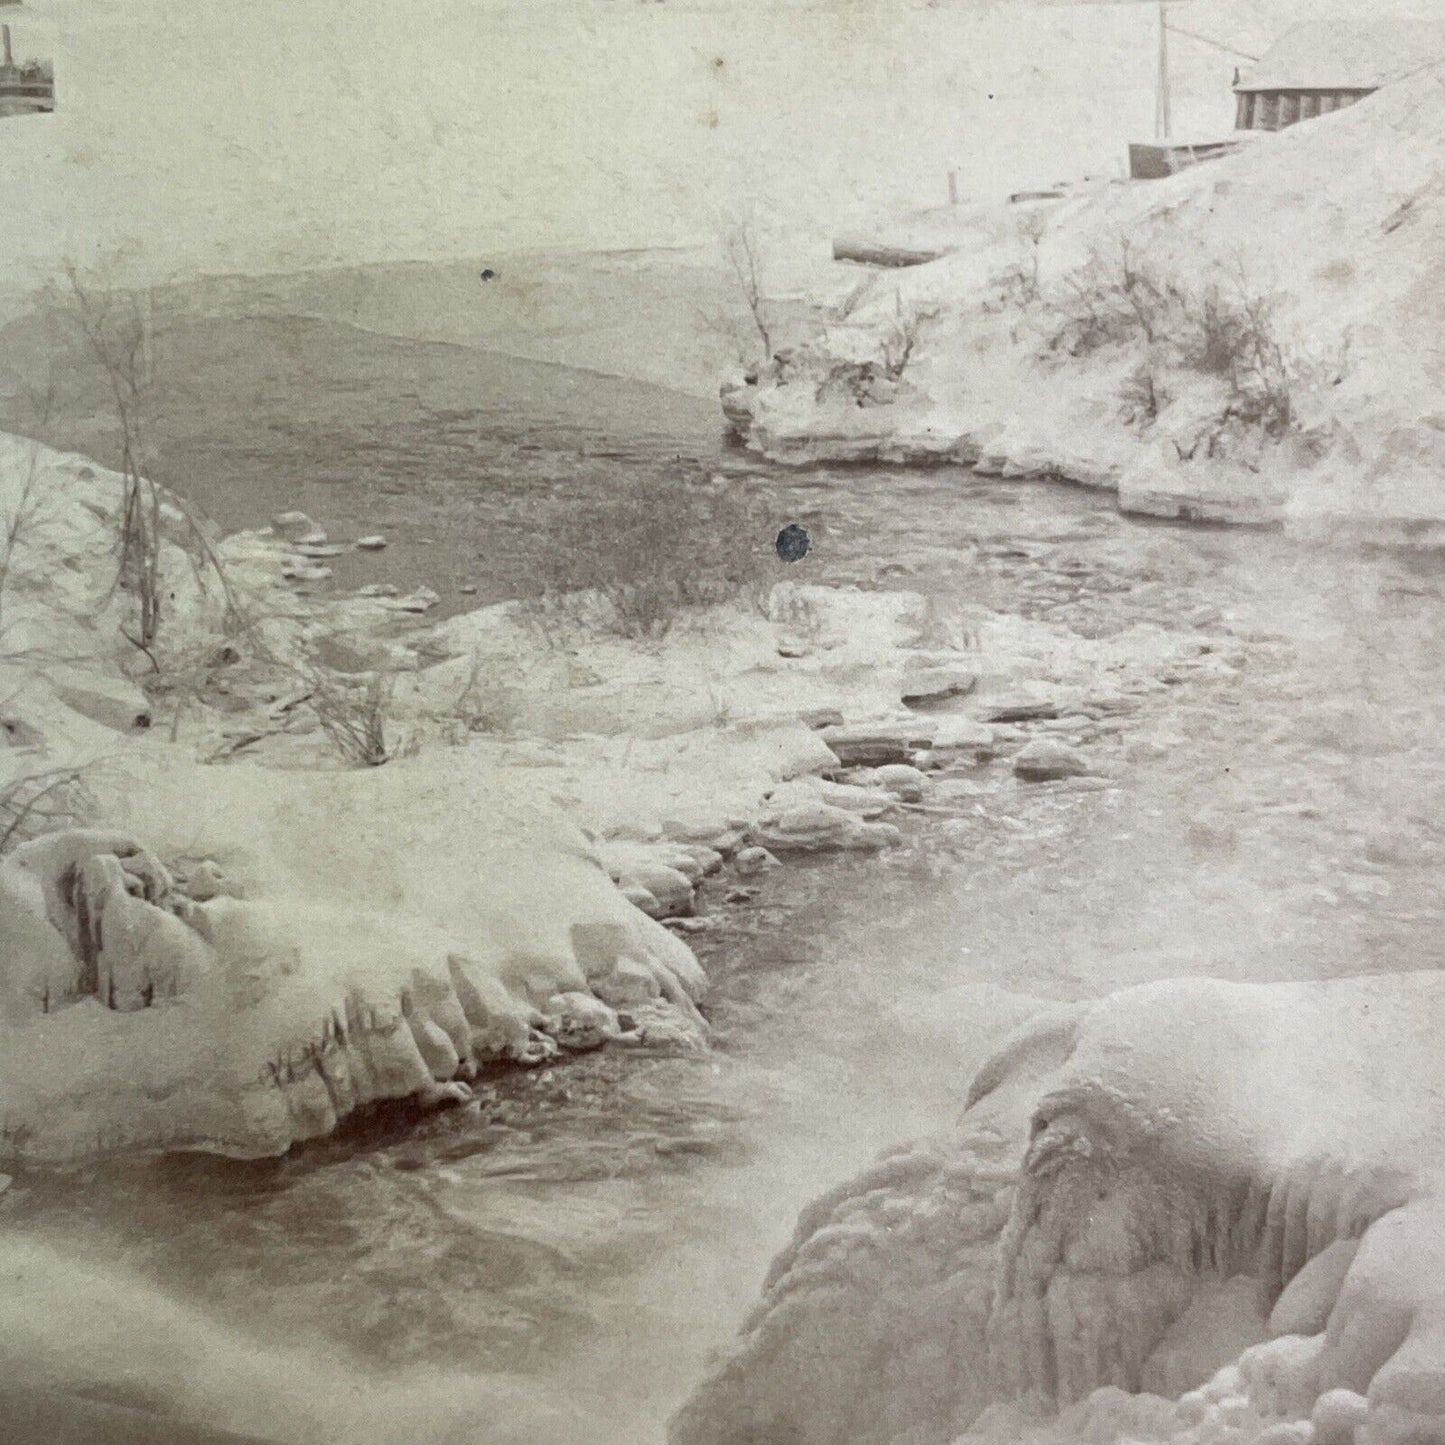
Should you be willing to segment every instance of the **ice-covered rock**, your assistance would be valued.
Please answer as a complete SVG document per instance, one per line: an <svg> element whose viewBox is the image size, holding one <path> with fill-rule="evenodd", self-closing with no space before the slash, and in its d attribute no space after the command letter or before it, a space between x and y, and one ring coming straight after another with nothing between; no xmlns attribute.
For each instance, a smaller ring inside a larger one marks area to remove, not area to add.
<svg viewBox="0 0 1445 1445"><path fill-rule="evenodd" d="M927 723L901 720L826 727L819 734L845 767L876 767L899 763L911 763L917 751L930 745L934 731Z"/></svg>
<svg viewBox="0 0 1445 1445"><path fill-rule="evenodd" d="M888 791L810 777L782 784L770 794L754 830L757 843L772 851L866 850L890 846L900 840L901 834L894 825L876 820L893 805L894 798Z"/></svg>
<svg viewBox="0 0 1445 1445"><path fill-rule="evenodd" d="M908 764L889 764L877 769L874 776L879 784L903 802L920 802L928 786L928 776L918 768Z"/></svg>
<svg viewBox="0 0 1445 1445"><path fill-rule="evenodd" d="M1031 740L1014 756L1013 765L1014 774L1025 782L1044 782L1084 776L1091 771L1087 758L1076 749L1054 738L1039 737Z"/></svg>
<svg viewBox="0 0 1445 1445"><path fill-rule="evenodd" d="M254 1158L330 1132L349 1113L379 1100L409 1098L424 1106L464 1100L478 1064L490 1058L532 1063L562 1048L590 1047L623 1033L611 1011L626 1004L648 1012L652 1030L701 1040L707 1031L694 1003L705 981L687 946L629 905L584 843L564 827L510 824L493 801L490 839L474 834L469 857L434 853L409 880L394 871L404 850L375 851L367 832L394 827L407 811L373 797L349 836L318 837L305 823L308 790L327 797L320 817L343 817L358 799L345 796L363 775L299 778L291 794L238 820L223 804L211 819L196 814L193 791L151 789L149 812L160 837L180 828L238 861L238 877L225 876L213 857L181 886L134 833L102 830L60 832L23 845L0 861L0 1125L5 1157L40 1163L121 1146L196 1148ZM213 784L213 803L245 796L264 782L231 768ZM413 795L413 827L426 816L428 779L399 769L393 783ZM285 885L302 853L308 854L307 897Z"/></svg>
<svg viewBox="0 0 1445 1445"><path fill-rule="evenodd" d="M270 525L272 531L278 536L292 542L298 542L307 537L316 535L318 530L311 518L303 512L296 510L279 512L271 518Z"/></svg>
<svg viewBox="0 0 1445 1445"><path fill-rule="evenodd" d="M1378 1445L1445 1440L1445 1091L1439 1087L1438 1035L1445 1022L1445 974L1416 973L1303 984L1240 985L1211 980L1172 981L1127 990L1093 1005L1051 1007L1017 1031L976 1075L956 1134L894 1152L806 1210L739 1339L673 1421L674 1445L737 1445L761 1439L815 1445L1108 1441L1237 1442L1347 1440Z"/></svg>

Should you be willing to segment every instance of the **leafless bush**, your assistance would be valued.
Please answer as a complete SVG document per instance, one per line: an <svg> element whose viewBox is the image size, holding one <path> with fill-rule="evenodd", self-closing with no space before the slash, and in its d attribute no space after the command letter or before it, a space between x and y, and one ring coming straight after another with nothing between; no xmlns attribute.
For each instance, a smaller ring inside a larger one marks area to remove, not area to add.
<svg viewBox="0 0 1445 1445"><path fill-rule="evenodd" d="M774 355L773 330L770 307L764 292L763 269L760 244L752 223L746 220L735 223L723 238L724 253L763 347L764 359L770 361Z"/></svg>
<svg viewBox="0 0 1445 1445"><path fill-rule="evenodd" d="M738 600L755 600L770 576L769 550L772 539L765 513L741 483L677 474L642 482L612 497L557 507L547 526L538 564L544 594L537 605L552 616L574 621L595 621L619 635L635 639L660 639L691 613Z"/></svg>
<svg viewBox="0 0 1445 1445"><path fill-rule="evenodd" d="M863 303L870 299L875 288L877 279L876 273L869 273L848 291L833 308L832 319L839 322L846 321L852 317Z"/></svg>
<svg viewBox="0 0 1445 1445"><path fill-rule="evenodd" d="M313 665L305 673L310 691L305 701L315 714L322 730L341 756L352 765L374 767L390 761L396 752L391 739L389 723L395 687L395 674L381 671L354 677L336 673Z"/></svg>
<svg viewBox="0 0 1445 1445"><path fill-rule="evenodd" d="M1000 285L1003 301L1024 310L1036 304L1041 296L1039 247L1048 225L1043 212L1035 210L1023 213L1016 226L1018 256L1014 264L1001 278Z"/></svg>
<svg viewBox="0 0 1445 1445"><path fill-rule="evenodd" d="M446 715L446 720L457 725L466 733L505 731L515 724L520 704L519 689L504 678L502 669L496 660L484 657L480 651L474 651L466 679Z"/></svg>
<svg viewBox="0 0 1445 1445"><path fill-rule="evenodd" d="M1109 345L1140 344L1146 358L1126 383L1123 402L1134 417L1154 420L1165 401L1158 380L1169 365L1224 379L1229 398L1221 421L1261 427L1269 436L1280 436L1294 425L1291 370L1276 331L1273 299L1251 285L1241 264L1223 283L1216 280L1196 289L1141 262L1124 237L1113 259L1096 256L1065 282L1053 305L1058 322L1051 344L1079 357Z"/></svg>
<svg viewBox="0 0 1445 1445"><path fill-rule="evenodd" d="M1063 279L1059 291L1049 299L1054 328L1049 340L1050 349L1062 350L1072 357L1083 358L1107 347L1130 341L1137 332L1137 309L1128 303L1115 277L1110 276L1098 258L1094 256L1081 269Z"/></svg>
<svg viewBox="0 0 1445 1445"><path fill-rule="evenodd" d="M66 266L64 297L91 360L100 367L113 405L119 436L123 496L119 523L117 584L136 596L137 616L133 631L123 631L128 640L158 667L153 651L162 622L162 491L149 474L148 432L154 405L149 323L136 294L92 287L73 265Z"/></svg>
<svg viewBox="0 0 1445 1445"><path fill-rule="evenodd" d="M148 297L85 278L72 263L65 267L63 280L46 288L41 302L74 331L82 354L97 368L112 409L118 437L122 495L118 517L116 586L137 599L134 624L121 630L131 644L146 655L157 673L162 669L156 653L166 594L162 571L168 521L203 586L211 578L218 582L225 602L228 630L245 630L246 616L208 536L191 511L157 481L151 435L159 408L153 349L157 334Z"/></svg>
<svg viewBox="0 0 1445 1445"><path fill-rule="evenodd" d="M1159 382L1153 356L1146 358L1126 381L1121 396L1125 420L1130 423L1154 422L1168 399Z"/></svg>
<svg viewBox="0 0 1445 1445"><path fill-rule="evenodd" d="M14 504L0 519L0 657L6 656L5 638L10 626L5 617L5 607L20 547L27 542L35 528L40 509L41 498L38 480L41 443L37 441L30 446L24 477ZM54 394L53 377L51 385L40 411L39 422L42 433L48 421Z"/></svg>
<svg viewBox="0 0 1445 1445"><path fill-rule="evenodd" d="M1231 373L1233 406L1240 419L1258 423L1270 435L1281 435L1294 425L1294 409L1290 371L1273 323L1273 304L1270 298L1257 295L1245 295L1239 299L1235 362Z"/></svg>
<svg viewBox="0 0 1445 1445"><path fill-rule="evenodd" d="M915 303L905 308L900 293L896 292L894 314L881 341L882 362L884 373L889 379L897 381L902 379L912 359L925 328L939 317L939 310Z"/></svg>
<svg viewBox="0 0 1445 1445"><path fill-rule="evenodd" d="M95 801L85 783L83 767L57 767L18 772L0 785L0 854L4 854L25 841L60 827L80 825L95 815Z"/></svg>

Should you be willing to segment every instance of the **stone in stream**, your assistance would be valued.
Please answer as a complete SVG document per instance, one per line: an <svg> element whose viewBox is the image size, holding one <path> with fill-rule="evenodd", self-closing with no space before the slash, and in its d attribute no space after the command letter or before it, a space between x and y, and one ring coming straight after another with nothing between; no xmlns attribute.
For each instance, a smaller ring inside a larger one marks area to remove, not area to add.
<svg viewBox="0 0 1445 1445"><path fill-rule="evenodd" d="M1091 772L1088 761L1075 749L1053 738L1036 738L1024 746L1013 760L1013 771L1017 777L1026 782L1044 782L1084 776Z"/></svg>
<svg viewBox="0 0 1445 1445"><path fill-rule="evenodd" d="M844 721L843 713L835 708L819 707L798 712L798 720L814 730L843 726Z"/></svg>
<svg viewBox="0 0 1445 1445"><path fill-rule="evenodd" d="M761 843L771 850L805 852L844 850L871 850L889 847L901 842L902 836L898 828L890 824L865 820L852 810L819 800L787 807L774 813L758 824L757 835Z"/></svg>
<svg viewBox="0 0 1445 1445"><path fill-rule="evenodd" d="M313 520L302 511L284 511L273 516L270 523L272 531L277 535L291 541L298 541L315 533L317 529Z"/></svg>
<svg viewBox="0 0 1445 1445"><path fill-rule="evenodd" d="M821 730L820 736L845 767L874 767L913 762L915 751L929 749L935 732L932 726L918 721L900 720L896 722L888 722L827 727Z"/></svg>
<svg viewBox="0 0 1445 1445"><path fill-rule="evenodd" d="M694 884L681 870L659 863L650 864L639 862L629 867L627 875L620 880L625 894L631 889L640 889L651 901L650 907L645 899L636 903L642 911L657 919L690 915L694 908Z"/></svg>
<svg viewBox="0 0 1445 1445"><path fill-rule="evenodd" d="M929 783L927 776L916 767L906 764L890 764L875 770L876 781L901 801L909 803L921 802Z"/></svg>
<svg viewBox="0 0 1445 1445"><path fill-rule="evenodd" d="M734 859L734 865L738 873L743 877L755 876L764 872L781 866L779 860L765 848L756 845L739 850ZM746 890L733 890L746 893L751 896ZM732 901L730 893L728 901Z"/></svg>
<svg viewBox="0 0 1445 1445"><path fill-rule="evenodd" d="M976 760L993 755L998 743L997 731L987 725L966 717L950 717L940 720L933 742L933 755L940 761L948 761L950 755L963 755Z"/></svg>
<svg viewBox="0 0 1445 1445"><path fill-rule="evenodd" d="M573 991L554 995L546 1004L542 1028L562 1049L571 1052L585 1052L594 1050L619 1037L621 1031L617 1012L592 994Z"/></svg>
<svg viewBox="0 0 1445 1445"><path fill-rule="evenodd" d="M321 564L301 561L282 564L281 575L284 580L300 582L316 582L328 580L332 575L332 569Z"/></svg>
<svg viewBox="0 0 1445 1445"><path fill-rule="evenodd" d="M978 673L969 667L955 664L933 664L916 667L905 672L900 679L900 700L906 706L917 708L939 703L970 693L976 688L979 680Z"/></svg>
<svg viewBox="0 0 1445 1445"><path fill-rule="evenodd" d="M303 541L296 544L296 550L300 556L312 560L317 560L333 558L342 555L344 550L340 545L324 542L315 543Z"/></svg>
<svg viewBox="0 0 1445 1445"><path fill-rule="evenodd" d="M387 603L390 609L399 612L419 614L428 611L438 603L440 599L438 594L430 588L423 586L408 596L390 599Z"/></svg>
<svg viewBox="0 0 1445 1445"><path fill-rule="evenodd" d="M983 721L993 723L1017 723L1057 718L1060 714L1059 704L1051 699L1018 697L999 699L985 707L981 713Z"/></svg>
<svg viewBox="0 0 1445 1445"><path fill-rule="evenodd" d="M370 534L357 539L354 545L358 550L369 551L378 551L384 549L387 544L387 538L378 534Z"/></svg>

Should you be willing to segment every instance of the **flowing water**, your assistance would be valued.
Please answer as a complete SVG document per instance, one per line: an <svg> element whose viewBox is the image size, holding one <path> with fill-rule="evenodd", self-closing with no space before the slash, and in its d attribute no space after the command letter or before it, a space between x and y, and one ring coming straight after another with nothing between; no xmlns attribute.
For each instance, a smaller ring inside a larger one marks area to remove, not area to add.
<svg viewBox="0 0 1445 1445"><path fill-rule="evenodd" d="M451 609L528 590L528 510L539 496L592 496L683 465L726 469L764 491L778 520L800 520L816 538L809 576L870 586L913 586L964 604L1046 619L1096 638L1143 624L1215 641L1223 667L1180 671L1120 723L1118 787L1022 787L999 765L945 780L939 807L905 816L906 845L880 857L803 860L767 877L749 902L724 903L729 878L704 883L699 907L719 925L692 937L713 978L717 1048L707 1056L606 1053L488 1080L477 1106L421 1119L393 1110L281 1161L250 1165L191 1159L138 1162L15 1184L4 1207L12 1223L126 1267L267 1349L320 1351L367 1377L500 1376L515 1385L506 1420L518 1439L658 1442L667 1414L740 1320L801 1205L891 1143L949 1123L981 1051L1019 1016L1013 993L1065 999L1176 973L1266 979L1433 966L1445 899L1442 883L1442 570L1434 558L1309 554L1279 535L1168 528L1122 519L1100 495L1055 486L987 482L959 469L774 471L721 446L713 406L662 389L446 344L380 337L329 321L272 318L188 322L167 343L183 383L157 434L167 476L228 526L255 524L281 506L301 506L339 537L380 529L393 544L336 581L430 582ZM105 450L93 418L75 415L61 439ZM424 1405L408 1438L434 1439ZM502 1426L478 1424L475 1440L503 1439ZM278 1405L272 1433L297 1429Z"/></svg>

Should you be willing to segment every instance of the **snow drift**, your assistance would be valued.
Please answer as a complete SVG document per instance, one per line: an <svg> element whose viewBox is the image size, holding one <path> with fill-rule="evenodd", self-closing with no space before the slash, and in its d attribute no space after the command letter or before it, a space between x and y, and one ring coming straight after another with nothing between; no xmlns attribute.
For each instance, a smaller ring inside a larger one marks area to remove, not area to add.
<svg viewBox="0 0 1445 1445"><path fill-rule="evenodd" d="M1300 984L1238 985L1210 980L1170 981L1127 990L1095 1004L1052 1008L1019 1029L977 1074L957 1133L895 1152L806 1211L737 1344L674 1419L674 1445L737 1445L757 1439L795 1444L1044 1440L1417 1442L1445 1440L1445 1155L1437 1032L1445 1015L1445 975L1422 973Z"/></svg>

